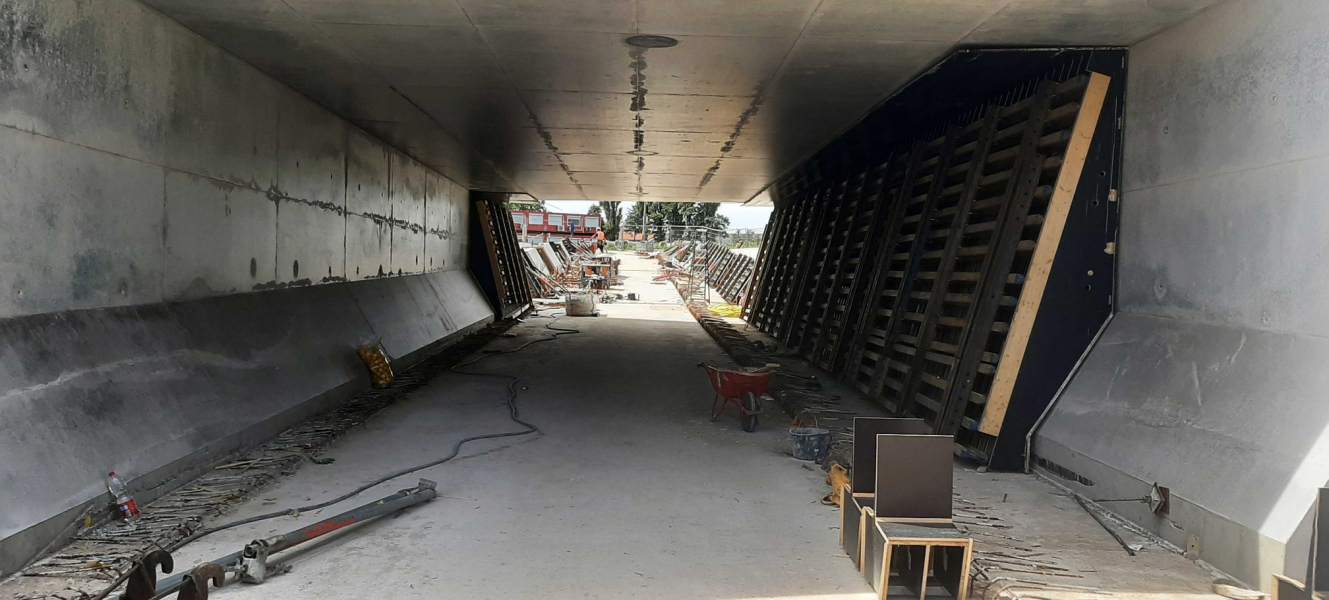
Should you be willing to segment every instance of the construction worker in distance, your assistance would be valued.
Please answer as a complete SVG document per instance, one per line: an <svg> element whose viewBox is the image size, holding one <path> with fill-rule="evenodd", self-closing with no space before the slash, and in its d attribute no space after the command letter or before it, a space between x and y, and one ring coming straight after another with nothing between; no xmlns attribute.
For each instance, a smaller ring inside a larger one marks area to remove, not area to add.
<svg viewBox="0 0 1329 600"><path fill-rule="evenodd" d="M603 253L606 245L606 237L603 231L597 227L594 234L595 246L598 251Z"/></svg>

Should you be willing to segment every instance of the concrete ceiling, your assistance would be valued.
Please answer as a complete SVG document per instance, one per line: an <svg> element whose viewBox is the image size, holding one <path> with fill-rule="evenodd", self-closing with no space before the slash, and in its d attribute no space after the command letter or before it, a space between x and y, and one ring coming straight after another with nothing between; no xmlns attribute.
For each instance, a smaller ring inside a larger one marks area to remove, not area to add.
<svg viewBox="0 0 1329 600"><path fill-rule="evenodd" d="M243 59L473 189L525 192L544 199L680 201L744 201L859 119L872 106L958 45L1128 45L1187 18L1216 0L142 0ZM677 47L634 51L623 39L639 32L677 37Z"/></svg>

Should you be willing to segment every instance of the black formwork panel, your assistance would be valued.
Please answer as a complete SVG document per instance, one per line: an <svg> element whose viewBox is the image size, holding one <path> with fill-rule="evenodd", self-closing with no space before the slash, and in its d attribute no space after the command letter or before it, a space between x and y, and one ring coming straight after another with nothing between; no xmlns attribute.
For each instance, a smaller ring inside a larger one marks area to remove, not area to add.
<svg viewBox="0 0 1329 600"><path fill-rule="evenodd" d="M961 50L891 99L851 131L781 179L771 188L776 208L760 254L747 316L751 323L883 405L892 414L924 418L935 433L951 435L972 454L1001 469L1021 465L1024 437L1112 309L1117 213L1126 53L1120 49L1006 50Z"/></svg>
<svg viewBox="0 0 1329 600"><path fill-rule="evenodd" d="M850 484L842 490L841 507L841 542L845 551L859 568L863 568L864 537L876 500L878 455L877 448L878 435L887 434L926 434L931 430L922 419L900 418L854 417L852 430L853 450Z"/></svg>
<svg viewBox="0 0 1329 600"><path fill-rule="evenodd" d="M511 215L507 207L507 193L471 192L472 207L470 221L471 240L476 242L470 244L468 261L471 272L494 309L496 318L506 318L521 312L530 305L532 299L526 268L526 259L520 247Z"/></svg>

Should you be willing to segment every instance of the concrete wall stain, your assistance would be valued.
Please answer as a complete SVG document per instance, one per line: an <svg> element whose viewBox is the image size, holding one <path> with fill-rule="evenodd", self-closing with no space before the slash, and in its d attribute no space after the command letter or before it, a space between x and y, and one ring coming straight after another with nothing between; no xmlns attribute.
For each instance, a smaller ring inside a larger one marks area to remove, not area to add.
<svg viewBox="0 0 1329 600"><path fill-rule="evenodd" d="M720 168L723 160L732 150L748 124L759 112L765 100L765 84L758 86L754 91L754 96L749 105L741 114L735 125L734 129L721 147L721 155L703 176L698 185L698 189L704 188L713 178Z"/></svg>
<svg viewBox="0 0 1329 600"><path fill-rule="evenodd" d="M629 46L630 84L632 91L629 107L629 111L633 113L633 154L637 156L635 163L634 174L636 178L635 190L637 194L643 194L642 178L646 167L645 156L649 153L645 148L645 113L648 109L647 104L646 70L648 66L646 59L646 47Z"/></svg>
<svg viewBox="0 0 1329 600"><path fill-rule="evenodd" d="M74 257L74 268L69 288L70 296L77 301L85 301L93 298L107 288L110 282L110 275L113 271L110 259L103 253L82 253Z"/></svg>

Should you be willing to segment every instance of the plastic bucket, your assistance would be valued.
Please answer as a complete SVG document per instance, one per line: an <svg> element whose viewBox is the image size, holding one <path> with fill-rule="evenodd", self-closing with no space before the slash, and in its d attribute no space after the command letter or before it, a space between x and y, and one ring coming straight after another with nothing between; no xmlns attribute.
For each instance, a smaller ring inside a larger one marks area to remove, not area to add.
<svg viewBox="0 0 1329 600"><path fill-rule="evenodd" d="M596 312L595 305L595 298L593 294L586 292L570 292L566 298L566 312L567 316L575 317L594 316Z"/></svg>
<svg viewBox="0 0 1329 600"><path fill-rule="evenodd" d="M815 461L819 460L826 455L829 446L830 432L826 429L811 427L798 427L789 429L792 441L792 453L795 458L800 460Z"/></svg>

